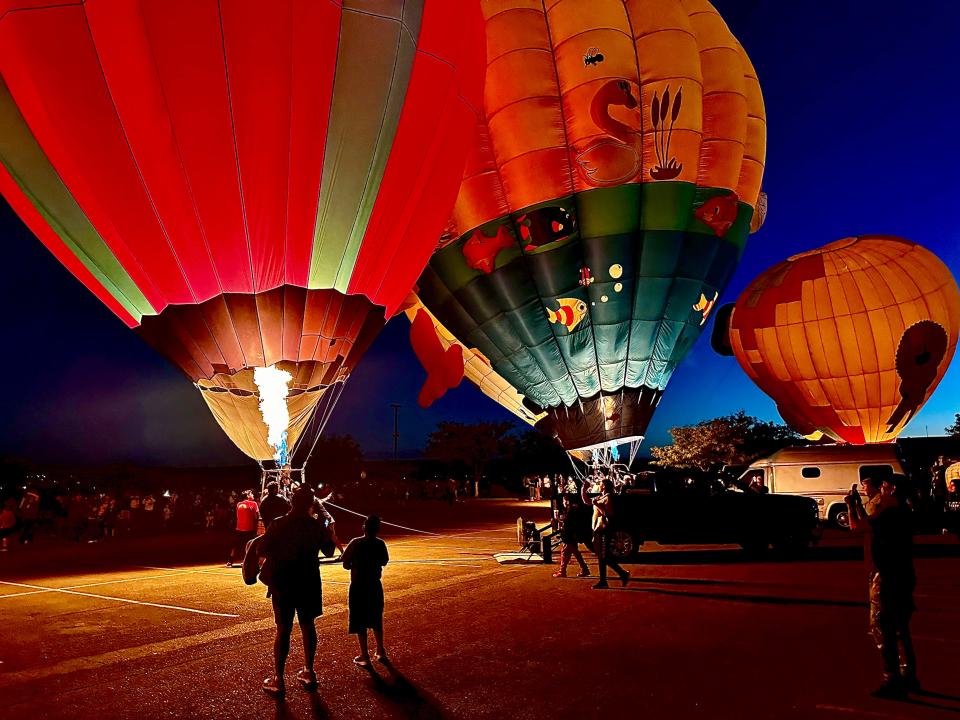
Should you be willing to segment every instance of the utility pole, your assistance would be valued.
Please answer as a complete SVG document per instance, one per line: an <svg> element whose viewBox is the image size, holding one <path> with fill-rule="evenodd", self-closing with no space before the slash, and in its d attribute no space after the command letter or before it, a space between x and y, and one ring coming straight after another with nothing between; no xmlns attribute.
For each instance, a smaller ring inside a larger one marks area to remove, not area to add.
<svg viewBox="0 0 960 720"><path fill-rule="evenodd" d="M394 411L394 429L393 434L394 446L393 455L394 463L396 464L398 457L398 442L399 438L398 421L398 416L401 405L398 403L390 403Z"/></svg>

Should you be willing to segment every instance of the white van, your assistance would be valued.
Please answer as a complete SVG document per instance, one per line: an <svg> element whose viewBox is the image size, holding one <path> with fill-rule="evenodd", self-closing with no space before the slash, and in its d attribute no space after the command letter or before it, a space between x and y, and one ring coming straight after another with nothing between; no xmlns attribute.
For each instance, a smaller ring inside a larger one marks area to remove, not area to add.
<svg viewBox="0 0 960 720"><path fill-rule="evenodd" d="M821 520L847 528L849 523L844 497L850 492L851 486L866 477L884 478L894 474L906 474L894 444L875 444L871 445L827 445L785 448L764 459L756 461L740 476L742 481L756 488L765 487L772 493L782 493L811 497L817 501Z"/></svg>

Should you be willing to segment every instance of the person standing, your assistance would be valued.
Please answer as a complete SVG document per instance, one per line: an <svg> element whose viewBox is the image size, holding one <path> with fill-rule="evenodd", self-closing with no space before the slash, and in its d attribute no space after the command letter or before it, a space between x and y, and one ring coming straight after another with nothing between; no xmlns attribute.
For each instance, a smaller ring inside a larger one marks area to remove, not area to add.
<svg viewBox="0 0 960 720"><path fill-rule="evenodd" d="M258 555L265 560L261 575L266 582L273 607L276 630L274 645L274 675L265 679L262 690L281 699L285 692L284 674L295 615L300 627L304 651L304 667L297 673L297 679L306 690L316 688L315 658L317 645L315 621L322 613L322 582L318 563L321 545L326 533L322 521L310 515L314 500L313 492L305 487L292 494L290 512L273 521L257 547Z"/></svg>
<svg viewBox="0 0 960 720"><path fill-rule="evenodd" d="M614 560L610 556L610 545L614 512L613 490L611 481L607 478L603 478L600 482L600 494L591 499L587 493L586 485L581 491L581 495L584 505L593 505L592 530L594 551L598 558L600 580L593 586L593 589L607 589L607 567L611 568L618 574L624 587L629 581L630 573L626 571Z"/></svg>
<svg viewBox="0 0 960 720"><path fill-rule="evenodd" d="M324 521L325 525L329 532L332 541L342 557L344 551L344 547L337 535L335 525L335 519L326 508L326 503L330 501L334 495L332 489L324 498L316 497L314 501L314 515ZM322 483L318 488L323 487Z"/></svg>
<svg viewBox="0 0 960 720"><path fill-rule="evenodd" d="M20 544L29 544L33 539L35 525L39 517L40 503L40 493L33 486L29 486L25 492L21 500L20 507L21 530L19 538Z"/></svg>
<svg viewBox="0 0 960 720"><path fill-rule="evenodd" d="M957 534L960 538L960 490L957 479L951 478L947 484L947 491L944 504L944 534L951 532Z"/></svg>
<svg viewBox="0 0 960 720"><path fill-rule="evenodd" d="M388 550L383 540L377 537L381 522L379 516L371 515L365 519L363 526L364 535L351 540L342 556L343 568L350 570L351 576L348 599L349 613L349 634L357 634L360 653L353 662L361 667L369 668L371 663L368 647L367 631L372 629L376 642L376 652L373 658L384 664L389 663L383 643L383 623L384 595L381 581L382 569L389 561Z"/></svg>
<svg viewBox="0 0 960 720"><path fill-rule="evenodd" d="M868 500L863 504L855 484L845 499L849 513L851 529L864 535L864 552L870 608L869 617L869 632L881 655L883 665L882 684L871 694L882 698L902 699L910 692L920 691L909 625L914 609L913 595L915 584L910 511L897 495L893 479L879 480L867 477L861 481Z"/></svg>
<svg viewBox="0 0 960 720"><path fill-rule="evenodd" d="M590 577L589 569L578 547L582 532L590 527L590 521L587 515L587 507L576 502L568 495L563 495L562 500L564 508L561 518L561 528L560 532L562 543L559 570L553 573L553 577L560 578L567 578L567 569L571 556L576 559L580 567L577 577Z"/></svg>
<svg viewBox="0 0 960 720"><path fill-rule="evenodd" d="M272 481L266 485L267 493L261 500L259 508L260 516L264 523L265 529L269 529L270 524L278 518L286 514L290 511L290 503L283 497L279 493L280 487L278 481Z"/></svg>
<svg viewBox="0 0 960 720"><path fill-rule="evenodd" d="M0 515L0 552L5 552L9 549L8 544L9 536L15 532L17 526L16 507L15 499L11 497L4 502Z"/></svg>
<svg viewBox="0 0 960 720"><path fill-rule="evenodd" d="M234 535L230 548L228 559L226 566L233 567L235 556L243 557L247 542L256 536L259 517L259 507L254 498L253 490L245 490L243 499L236 506L236 523Z"/></svg>

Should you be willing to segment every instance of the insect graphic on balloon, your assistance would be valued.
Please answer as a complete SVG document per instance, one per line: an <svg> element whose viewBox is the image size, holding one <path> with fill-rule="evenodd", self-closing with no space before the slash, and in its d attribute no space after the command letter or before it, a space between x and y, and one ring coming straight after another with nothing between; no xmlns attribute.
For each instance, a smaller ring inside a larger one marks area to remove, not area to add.
<svg viewBox="0 0 960 720"><path fill-rule="evenodd" d="M604 61L604 56L597 47L591 47L583 57L584 65L585 67L598 64Z"/></svg>

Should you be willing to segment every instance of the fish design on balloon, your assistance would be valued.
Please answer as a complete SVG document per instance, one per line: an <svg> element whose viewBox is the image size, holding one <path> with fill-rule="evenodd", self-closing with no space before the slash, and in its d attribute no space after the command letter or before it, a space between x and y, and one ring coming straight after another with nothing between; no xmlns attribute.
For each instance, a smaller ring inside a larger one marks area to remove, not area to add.
<svg viewBox="0 0 960 720"><path fill-rule="evenodd" d="M514 240L505 227L501 225L494 236L490 237L478 231L463 244L462 252L466 262L469 267L487 274L491 273L495 268L496 259L500 252L514 245Z"/></svg>
<svg viewBox="0 0 960 720"><path fill-rule="evenodd" d="M585 301L574 298L560 298L556 301L560 307L556 310L546 309L548 320L552 323L562 324L570 333L583 320L587 313L587 305Z"/></svg>
<svg viewBox="0 0 960 720"><path fill-rule="evenodd" d="M695 217L713 230L717 237L724 237L737 218L739 207L739 199L735 192L709 199L694 212Z"/></svg>
<svg viewBox="0 0 960 720"><path fill-rule="evenodd" d="M702 317L700 324L701 326L705 324L718 298L719 293L715 292L712 299L708 299L705 294L701 292L699 301L692 306L693 310L701 313Z"/></svg>

